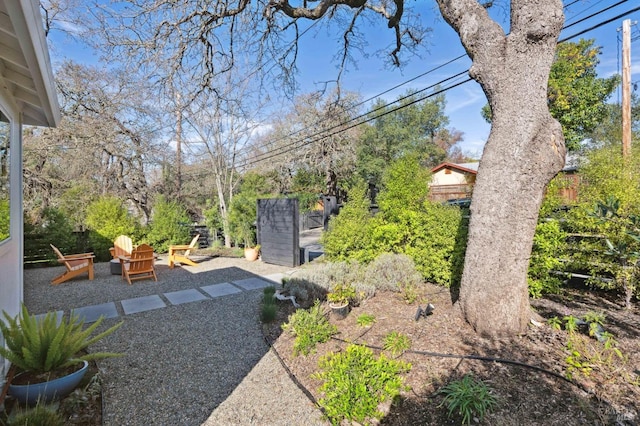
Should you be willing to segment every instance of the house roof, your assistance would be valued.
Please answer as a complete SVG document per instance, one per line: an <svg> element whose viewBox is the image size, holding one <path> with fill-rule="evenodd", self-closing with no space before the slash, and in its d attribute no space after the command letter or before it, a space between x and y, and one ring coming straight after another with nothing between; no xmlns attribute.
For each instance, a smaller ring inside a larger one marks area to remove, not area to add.
<svg viewBox="0 0 640 426"><path fill-rule="evenodd" d="M463 173L476 174L478 170L479 162L467 163L462 163L458 164L454 163L444 162L431 169L431 172L434 173L445 168L457 170Z"/></svg>
<svg viewBox="0 0 640 426"><path fill-rule="evenodd" d="M60 120L60 112L55 89L46 40L44 34L43 24L37 0L0 0L0 90L6 92L23 114L23 123L28 125L47 126L54 127Z"/></svg>

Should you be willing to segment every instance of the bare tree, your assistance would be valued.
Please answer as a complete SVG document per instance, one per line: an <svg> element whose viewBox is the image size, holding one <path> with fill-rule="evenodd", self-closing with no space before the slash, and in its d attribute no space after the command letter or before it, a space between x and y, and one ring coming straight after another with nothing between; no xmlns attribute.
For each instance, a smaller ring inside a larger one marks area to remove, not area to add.
<svg viewBox="0 0 640 426"><path fill-rule="evenodd" d="M355 93L341 93L334 91L328 94L316 92L297 97L291 112L275 119L271 131L266 134L252 146L253 154L248 163L255 164L268 171L276 170L279 176L282 190L290 190L291 179L300 168L323 175L325 179L325 187L322 192L327 195L337 195L339 181L343 180L353 173L356 156L356 147L360 129L353 126L353 119L358 113L357 107L358 97Z"/></svg>
<svg viewBox="0 0 640 426"><path fill-rule="evenodd" d="M130 75L112 70L108 72L67 62L57 71L57 81L64 118L57 128L29 133L25 137L25 192L28 204L30 195L52 197L52 188L56 188L56 198L75 188L82 188L82 192L91 196L112 194L130 202L139 212L144 220L148 220L151 211L147 175L151 169L150 164L155 161L153 144L157 135L158 121L151 102L152 98L145 98L149 93L142 84ZM44 207L52 203L49 199L42 202Z"/></svg>
<svg viewBox="0 0 640 426"><path fill-rule="evenodd" d="M480 83L488 99L493 115L492 129L482 157L471 209L471 220L464 272L459 294L459 304L465 317L480 334L492 336L511 335L524 330L530 317L526 275L538 212L546 184L564 165L565 147L560 125L550 116L547 104L547 80L564 18L562 0L511 0L509 34L496 22L491 19L484 5L475 0L436 0L442 16L457 32L472 62L470 76ZM343 25L343 65L349 61L348 51L359 38L353 36L366 15L377 14L385 19L396 40L388 58L397 64L403 48L412 47L421 40L420 22L410 17L410 4L403 0L339 0L299 1L277 0L252 2L245 0L193 3L164 0L146 1L132 1L127 15L119 19L113 14L100 14L104 28L109 27L108 43L136 54L143 64L150 64L158 54L171 61L175 72L198 77L198 91L210 88L215 77L237 65L238 46L257 46L245 52L256 54L262 71L267 62L273 60L284 70L295 70L295 39L299 34L298 25L301 20L318 20L325 17Z"/></svg>
<svg viewBox="0 0 640 426"><path fill-rule="evenodd" d="M196 179L205 176L212 177L215 189L226 247L231 247L231 238L229 222L229 209L238 181L239 174L237 167L243 151L256 131L259 124L253 117L260 108L255 107L250 110L242 102L248 89L234 84L228 80L227 90L236 92L234 96L211 97L207 99L201 97L191 104L189 108L184 114L187 125L187 132L190 136L186 137L185 144L190 152L194 162L200 163L203 167L199 168L191 177Z"/></svg>

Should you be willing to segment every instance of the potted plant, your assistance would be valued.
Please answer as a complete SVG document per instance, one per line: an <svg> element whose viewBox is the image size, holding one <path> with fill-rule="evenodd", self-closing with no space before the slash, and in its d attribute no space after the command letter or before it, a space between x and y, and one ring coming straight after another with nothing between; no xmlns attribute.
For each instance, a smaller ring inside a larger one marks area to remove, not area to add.
<svg viewBox="0 0 640 426"><path fill-rule="evenodd" d="M346 317L349 311L349 303L356 298L356 293L354 287L348 284L339 283L335 285L331 291L327 295L327 299L333 315L337 319L342 319Z"/></svg>
<svg viewBox="0 0 640 426"><path fill-rule="evenodd" d="M245 246L244 251L244 255L246 259L250 261L254 261L258 259L260 252L261 245L256 245L254 246Z"/></svg>
<svg viewBox="0 0 640 426"><path fill-rule="evenodd" d="M89 337L102 324L103 316L83 331L84 321L80 321L77 315L73 315L66 319L59 319L53 311L39 319L29 314L27 309L23 304L20 314L14 318L3 312L6 322L0 321L0 330L6 342L6 347L0 346L0 355L12 364L8 378L9 386L9 394L13 396L20 402L32 405L39 401L48 402L64 397L76 387L86 372L90 360L119 356L120 354L103 352L91 353L84 353L87 347L112 333L121 326L121 322L94 336Z"/></svg>

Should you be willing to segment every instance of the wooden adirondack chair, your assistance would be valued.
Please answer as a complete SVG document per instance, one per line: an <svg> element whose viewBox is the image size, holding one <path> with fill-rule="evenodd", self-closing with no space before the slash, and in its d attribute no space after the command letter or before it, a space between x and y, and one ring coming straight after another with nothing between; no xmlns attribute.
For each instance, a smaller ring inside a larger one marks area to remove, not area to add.
<svg viewBox="0 0 640 426"><path fill-rule="evenodd" d="M93 260L95 256L91 253L87 253L68 255L63 255L59 250L59 249L52 244L50 245L56 254L60 263L64 264L66 271L52 280L51 285L57 285L70 279L86 272L88 273L89 280L93 280L94 276Z"/></svg>
<svg viewBox="0 0 640 426"><path fill-rule="evenodd" d="M198 265L188 257L192 250L196 249L200 234L197 234L192 240L189 245L171 245L169 248L169 256L168 263L170 268L174 268L176 262L184 265L184 264L192 266Z"/></svg>
<svg viewBox="0 0 640 426"><path fill-rule="evenodd" d="M122 277L131 285L133 280L152 278L157 282L157 277L155 271L154 262L155 258L153 248L146 244L142 244L131 251L131 257L120 256L120 260L122 268Z"/></svg>
<svg viewBox="0 0 640 426"><path fill-rule="evenodd" d="M132 241L130 237L123 235L119 235L114 242L114 247L110 248L110 252L113 259L117 259L121 256L130 257L133 249Z"/></svg>

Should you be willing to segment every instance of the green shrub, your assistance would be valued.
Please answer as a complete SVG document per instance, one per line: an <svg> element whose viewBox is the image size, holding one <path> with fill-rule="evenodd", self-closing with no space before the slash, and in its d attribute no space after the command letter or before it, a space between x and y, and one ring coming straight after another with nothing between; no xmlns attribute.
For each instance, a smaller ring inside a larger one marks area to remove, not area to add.
<svg viewBox="0 0 640 426"><path fill-rule="evenodd" d="M10 211L9 200L5 198L0 198L0 242L9 237L10 219Z"/></svg>
<svg viewBox="0 0 640 426"><path fill-rule="evenodd" d="M320 303L317 301L309 310L299 309L293 314L289 316L288 322L282 325L283 330L287 331L296 336L294 344L294 355L302 354L307 355L315 350L316 344L328 341L331 336L337 333L337 327L329 322L321 309Z"/></svg>
<svg viewBox="0 0 640 426"><path fill-rule="evenodd" d="M574 235L566 253L567 264L566 271L586 273L596 278L588 280L590 285L609 290L620 290L625 293L626 303L633 295L640 296L640 287L636 285L637 272L627 266L634 261L629 255L640 252L640 242L632 237L628 232L634 233L632 221L634 217L640 217L640 182L635 175L640 166L640 152L635 150L625 163L619 153L619 147L607 146L589 151L580 169L581 182L578 191L578 201L566 214L563 223L565 231Z"/></svg>
<svg viewBox="0 0 640 426"><path fill-rule="evenodd" d="M409 337L399 332L393 331L386 335L384 339L384 349L390 352L395 357L400 355L411 347L411 341Z"/></svg>
<svg viewBox="0 0 640 426"><path fill-rule="evenodd" d="M84 252L85 248L79 247L72 225L65 215L60 210L53 208L47 208L42 211L42 217L38 223L32 223L29 218L25 218L24 227L24 253L25 259L41 259L43 256L53 264L58 264L56 255L51 249L50 244L55 245L61 252L66 254Z"/></svg>
<svg viewBox="0 0 640 426"><path fill-rule="evenodd" d="M159 196L154 204L153 211L152 220L148 228L146 239L156 252L164 253L168 251L169 246L173 244L183 244L191 239L190 232L190 219L184 206L177 202L167 200L164 196Z"/></svg>
<svg viewBox="0 0 640 426"><path fill-rule="evenodd" d="M348 190L348 200L343 206L338 215L330 219L327 232L322 235L322 242L326 258L331 261L358 261L367 262L373 260L374 256L370 249L371 239L368 228L371 220L369 209L370 202L366 193L367 185L361 181Z"/></svg>
<svg viewBox="0 0 640 426"><path fill-rule="evenodd" d="M460 268L466 240L460 241L461 231L464 225L460 208L445 206L428 201L428 174L414 158L400 160L389 168L385 174L384 187L378 197L380 212L371 219L369 212L369 202L364 185L354 187L349 193L349 200L344 206L339 215L331 220L328 231L322 236L327 259L331 261L356 261L369 263L384 253L405 254L414 260L416 270L421 274L423 280L447 286L454 280L456 268Z"/></svg>
<svg viewBox="0 0 640 426"><path fill-rule="evenodd" d="M422 277L416 270L415 263L412 258L404 254L382 253L372 262L366 267L365 274L365 282L375 285L376 289L397 292L402 291L403 286L411 285L418 286L423 283Z"/></svg>
<svg viewBox="0 0 640 426"><path fill-rule="evenodd" d="M276 317L277 313L277 305L274 303L263 303L261 306L260 318L263 323L269 323L274 321Z"/></svg>
<svg viewBox="0 0 640 426"><path fill-rule="evenodd" d="M393 400L404 388L401 373L409 371L412 366L408 363L388 359L382 354L377 360L372 351L364 346L356 345L349 345L343 353L329 353L319 361L320 372L314 373L312 377L322 381L320 391L325 395L319 401L331 423L337 425L346 420L364 423L374 419L381 419L383 415L378 406L385 401Z"/></svg>
<svg viewBox="0 0 640 426"><path fill-rule="evenodd" d="M370 314L363 314L359 315L356 321L359 326L364 327L370 326L376 322L376 319L374 315Z"/></svg>
<svg viewBox="0 0 640 426"><path fill-rule="evenodd" d="M126 235L131 236L136 233L137 227L135 220L128 212L121 200L110 196L105 196L91 203L87 208L86 224L89 229L89 244L98 261L104 261L110 259L109 248L113 246L113 241L120 235Z"/></svg>
<svg viewBox="0 0 640 426"><path fill-rule="evenodd" d="M38 403L34 407L26 408L20 408L9 416L6 423L7 426L23 426L27 425L48 426L64 426L66 423L62 415L58 413L57 408L53 405L46 405Z"/></svg>
<svg viewBox="0 0 640 426"><path fill-rule="evenodd" d="M554 220L540 222L536 228L528 273L528 285L530 297L538 298L547 293L557 293L561 287L562 281L553 271L563 271L564 265L562 259L563 255L566 251L567 241L566 233L562 230L559 222Z"/></svg>
<svg viewBox="0 0 640 426"><path fill-rule="evenodd" d="M486 413L487 413L497 405L497 399L491 392L490 388L482 381L474 379L472 375L468 374L461 379L452 382L437 392L445 397L440 405L446 405L448 410L448 416L451 418L454 414L458 416L462 417L462 424L470 425L475 416L481 421Z"/></svg>
<svg viewBox="0 0 640 426"><path fill-rule="evenodd" d="M44 318L36 319L35 315L30 315L26 307L22 305L20 314L14 318L3 312L6 322L0 321L0 330L5 340L6 348L0 345L0 355L4 358L23 371L31 371L37 373L47 373L76 364L84 360L91 360L109 357L119 356L119 354L99 352L82 355L78 353L113 332L123 324L121 322L94 336L89 337L102 324L103 316L83 331L84 322L76 315L59 320L54 312L47 313Z"/></svg>

